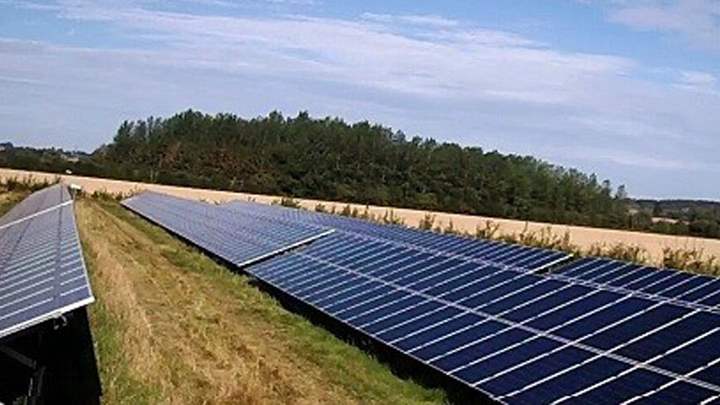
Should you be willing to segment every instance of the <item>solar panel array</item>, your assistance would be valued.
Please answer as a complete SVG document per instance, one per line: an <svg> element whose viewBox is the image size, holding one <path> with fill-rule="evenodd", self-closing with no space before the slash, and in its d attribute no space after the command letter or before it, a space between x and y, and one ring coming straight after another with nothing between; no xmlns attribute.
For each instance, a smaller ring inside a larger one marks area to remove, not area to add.
<svg viewBox="0 0 720 405"><path fill-rule="evenodd" d="M236 215L231 211L219 206L150 192L146 192L122 201L124 206L204 249L239 267L243 267L329 234L333 230L326 228L311 227L300 224L273 223L258 217L242 216Z"/></svg>
<svg viewBox="0 0 720 405"><path fill-rule="evenodd" d="M387 225L383 226L362 220L323 213L305 211L265 205L250 202L234 201L224 205L239 213L292 223L314 224L332 228L340 232L361 235L367 239L390 241L399 245L408 244L434 252L442 252L498 266L508 266L528 271L539 271L568 260L570 256L562 252L499 242L452 235L442 235L432 232L397 226Z"/></svg>
<svg viewBox="0 0 720 405"><path fill-rule="evenodd" d="M598 285L618 291L636 294L655 300L672 300L682 305L720 313L720 282L719 278L683 272L671 269L662 269L609 259L592 257L579 260L558 270L557 274L561 277L586 283L590 285Z"/></svg>
<svg viewBox="0 0 720 405"><path fill-rule="evenodd" d="M255 204L234 203L236 216L254 217L280 224L294 221L313 226L335 223L338 231L305 247L246 268L248 273L358 331L503 403L597 402L694 403L720 401L720 315L702 306L692 306L667 296L676 285L663 286L650 295L580 278L578 273L539 274L522 249L516 251L519 260L497 261L482 255L483 249L499 245L481 241L474 244L467 239L337 219L299 211L292 213L277 207L259 207Z"/></svg>
<svg viewBox="0 0 720 405"><path fill-rule="evenodd" d="M0 338L7 336L91 303L93 299L78 237L71 196L64 185L55 185L34 193L17 205L0 219Z"/></svg>

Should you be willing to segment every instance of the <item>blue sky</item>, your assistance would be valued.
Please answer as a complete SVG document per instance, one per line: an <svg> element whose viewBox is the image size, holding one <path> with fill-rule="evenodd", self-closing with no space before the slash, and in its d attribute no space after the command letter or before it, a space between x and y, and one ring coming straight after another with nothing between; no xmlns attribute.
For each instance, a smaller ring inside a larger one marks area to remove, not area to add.
<svg viewBox="0 0 720 405"><path fill-rule="evenodd" d="M371 120L416 135L512 153L529 154L625 184L632 196L720 199L720 0L564 0L466 1L188 0L170 1L0 0L0 137L18 144L90 150L111 140L121 120L170 115L188 107L208 112L233 112L249 118L277 109L289 116L306 109L314 116L340 116L348 121Z"/></svg>

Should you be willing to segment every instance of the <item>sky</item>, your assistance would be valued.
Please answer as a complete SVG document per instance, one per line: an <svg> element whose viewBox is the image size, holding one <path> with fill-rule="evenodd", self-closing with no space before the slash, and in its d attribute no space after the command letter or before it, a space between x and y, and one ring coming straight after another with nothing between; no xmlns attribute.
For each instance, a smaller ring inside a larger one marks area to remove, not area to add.
<svg viewBox="0 0 720 405"><path fill-rule="evenodd" d="M614 185L625 184L634 197L720 199L720 0L447 0L443 1L221 0L98 0L0 0L0 138L21 145L91 150L111 141L121 121L171 115L191 107L208 113L231 112L250 119L277 109L290 117L305 109L314 117L338 116L350 122L366 120L419 136L517 154L527 154L610 179Z"/></svg>

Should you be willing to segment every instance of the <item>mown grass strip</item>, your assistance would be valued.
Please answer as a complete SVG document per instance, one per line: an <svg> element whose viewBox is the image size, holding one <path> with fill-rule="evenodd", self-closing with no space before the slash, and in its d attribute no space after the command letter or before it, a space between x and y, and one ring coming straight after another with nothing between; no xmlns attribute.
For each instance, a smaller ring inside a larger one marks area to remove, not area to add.
<svg viewBox="0 0 720 405"><path fill-rule="evenodd" d="M237 327L237 333L246 337L247 342L236 342L242 349L257 352L247 358L227 359L231 362L258 361L256 375L244 379L254 379L253 387L243 387L247 392L234 397L242 402L306 402L312 398L313 402L338 403L442 403L447 401L443 391L428 388L396 376L387 367L356 347L342 341L324 329L314 325L302 317L286 310L267 294L263 293L249 283L249 278L235 274L162 230L127 211L114 202L91 202L128 229L129 233L138 232L137 236L124 240L124 249L134 251L140 268L148 269L170 263L167 271L155 274L153 281L159 284L166 283L161 279L169 271L175 271L179 284L193 280L197 285L187 286L187 292L195 295L193 304L202 309L177 320L189 333L204 336L216 346L210 347L199 344L198 350L222 353L222 346L228 343L219 336ZM170 366L172 379L184 380L196 370L182 368L183 359L178 359ZM266 364L276 364L268 373ZM95 318L100 322L104 308ZM164 285L167 291L173 291L170 285ZM177 306L184 305L179 298ZM278 392L267 393L268 388ZM114 350L109 342L107 349ZM289 363L278 365L278 361Z"/></svg>
<svg viewBox="0 0 720 405"><path fill-rule="evenodd" d="M99 253L88 233L87 225L79 227L84 256L90 276L91 283L94 287L93 292L96 298L96 302L90 306L89 315L103 389L103 399L106 404L155 404L159 398L159 393L143 381L133 375L130 370L130 359L127 355L127 348L123 347L124 343L123 337L127 332L126 323L122 316L109 308L106 296L108 292L105 288L103 281L98 278L99 270L98 257Z"/></svg>

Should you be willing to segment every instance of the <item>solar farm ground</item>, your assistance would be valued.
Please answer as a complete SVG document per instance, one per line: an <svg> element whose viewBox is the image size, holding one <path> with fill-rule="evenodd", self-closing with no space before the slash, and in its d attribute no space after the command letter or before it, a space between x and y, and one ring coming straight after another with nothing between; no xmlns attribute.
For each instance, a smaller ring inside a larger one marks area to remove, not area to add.
<svg viewBox="0 0 720 405"><path fill-rule="evenodd" d="M248 278L235 275L192 248L112 202L101 202L85 199L77 204L78 225L97 302L89 309L103 385L105 403L234 403L255 404L278 403L312 404L319 403L444 403L446 398L444 393L398 377L385 366L354 346L344 342L324 329L285 309L271 297L250 284Z"/></svg>

